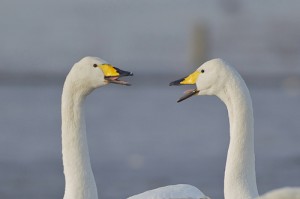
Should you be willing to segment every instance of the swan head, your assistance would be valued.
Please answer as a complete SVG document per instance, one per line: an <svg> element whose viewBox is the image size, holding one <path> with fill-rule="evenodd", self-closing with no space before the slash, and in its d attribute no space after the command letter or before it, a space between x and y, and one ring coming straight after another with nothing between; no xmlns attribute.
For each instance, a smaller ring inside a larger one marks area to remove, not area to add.
<svg viewBox="0 0 300 199"><path fill-rule="evenodd" d="M228 65L221 59L213 59L211 60L206 62L199 67L196 71L185 77L178 80L174 81L169 84L170 86L177 85L175 86L184 85L196 85L196 89L188 90L185 93L177 102L180 102L186 99L195 95L218 95L219 91L223 89L226 82L229 76L230 70Z"/></svg>
<svg viewBox="0 0 300 199"><path fill-rule="evenodd" d="M119 78L125 76L133 76L133 72L127 72L115 67L103 60L97 57L83 57L79 62L75 63L68 75L67 78L73 85L78 87L78 88L90 91L99 87L106 85L110 83L119 84L128 86L130 85L128 82L120 80Z"/></svg>

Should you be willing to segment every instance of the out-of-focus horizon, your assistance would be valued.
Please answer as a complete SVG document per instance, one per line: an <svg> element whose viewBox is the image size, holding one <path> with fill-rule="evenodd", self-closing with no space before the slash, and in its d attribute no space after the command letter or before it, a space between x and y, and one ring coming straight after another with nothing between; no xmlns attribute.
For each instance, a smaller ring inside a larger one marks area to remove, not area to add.
<svg viewBox="0 0 300 199"><path fill-rule="evenodd" d="M299 45L300 41L299 12L300 3L292 0L284 2L278 0L256 1L240 1L234 0L216 1L181 1L177 0L167 1L128 1L108 0L104 1L64 1L59 3L51 1L8 1L2 2L0 23L1 27L1 49L0 53L1 67L1 74L15 75L20 78L24 75L65 75L73 63L86 55L99 56L116 65L126 67L141 73L180 73L185 72L209 59L219 57L224 59L238 68L241 73L252 74L276 75L281 74L300 74ZM198 54L202 49L195 48L195 42L206 48L203 54Z"/></svg>
<svg viewBox="0 0 300 199"><path fill-rule="evenodd" d="M251 0L180 0L147 0L55 1L12 1L1 2L0 11L0 129L0 198L10 199L15 198L62 198L64 187L61 154L60 115L60 98L63 81L73 64L85 56L98 56L116 66L134 73L134 77L128 79L134 85L130 87L111 85L96 91L86 101L86 120L92 165L99 191L99 198L123 198L153 188L170 184L185 183L194 185L213 198L223 198L223 182L225 162L229 138L227 113L222 103L214 97L194 97L183 103L176 104L177 99L186 88L169 88L167 83L191 72L205 61L219 57L235 67L244 77L252 95L254 108L256 165L258 188L260 193L283 186L300 186L300 150L299 146L300 134L300 57L300 2L295 0Z"/></svg>

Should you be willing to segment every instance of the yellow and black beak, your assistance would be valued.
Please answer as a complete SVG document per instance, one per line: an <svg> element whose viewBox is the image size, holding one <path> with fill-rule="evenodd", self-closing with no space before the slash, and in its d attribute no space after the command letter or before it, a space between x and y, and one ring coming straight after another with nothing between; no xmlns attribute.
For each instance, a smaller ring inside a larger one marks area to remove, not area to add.
<svg viewBox="0 0 300 199"><path fill-rule="evenodd" d="M169 84L171 86L188 85L192 85L196 84L196 82L198 78L201 73L200 71L195 71L195 72L184 78L182 78L178 80L174 81ZM193 90L189 90L185 91L185 95L184 95L177 101L178 103L190 97L199 93L199 90L195 89L191 89Z"/></svg>
<svg viewBox="0 0 300 199"><path fill-rule="evenodd" d="M129 76L133 76L133 74L132 72L124 71L109 64L103 64L99 66L102 71L103 71L105 80L106 80L110 83L119 84L129 86L132 85L125 81L119 80L120 77Z"/></svg>

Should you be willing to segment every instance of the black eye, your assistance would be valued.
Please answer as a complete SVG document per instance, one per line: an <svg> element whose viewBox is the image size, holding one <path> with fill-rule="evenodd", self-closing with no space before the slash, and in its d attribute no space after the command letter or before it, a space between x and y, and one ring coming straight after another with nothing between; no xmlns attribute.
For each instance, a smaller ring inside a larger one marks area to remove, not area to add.
<svg viewBox="0 0 300 199"><path fill-rule="evenodd" d="M93 67L97 68L95 67L99 66L97 64L93 64Z"/></svg>
<svg viewBox="0 0 300 199"><path fill-rule="evenodd" d="M203 69L202 68L201 73L204 73L206 71Z"/></svg>

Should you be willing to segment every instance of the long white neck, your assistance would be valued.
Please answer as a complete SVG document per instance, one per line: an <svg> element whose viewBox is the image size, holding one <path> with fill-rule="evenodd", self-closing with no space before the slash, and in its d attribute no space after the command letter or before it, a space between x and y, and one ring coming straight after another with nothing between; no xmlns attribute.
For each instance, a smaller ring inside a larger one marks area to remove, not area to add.
<svg viewBox="0 0 300 199"><path fill-rule="evenodd" d="M63 161L65 180L65 190L64 199L96 199L98 198L96 185L90 163L90 159L86 135L86 131L84 115L83 108L83 102L88 92L80 92L80 90L75 88L76 82L72 82L71 78L67 78L63 88L62 101L62 147Z"/></svg>
<svg viewBox="0 0 300 199"><path fill-rule="evenodd" d="M224 193L225 199L247 199L254 198L258 196L256 181L255 166L254 143L254 124L252 103L249 91L246 85L240 76L234 70L232 76L228 80L223 91L217 95L226 104L228 111L230 126L230 142L228 151L225 171L224 188Z"/></svg>

